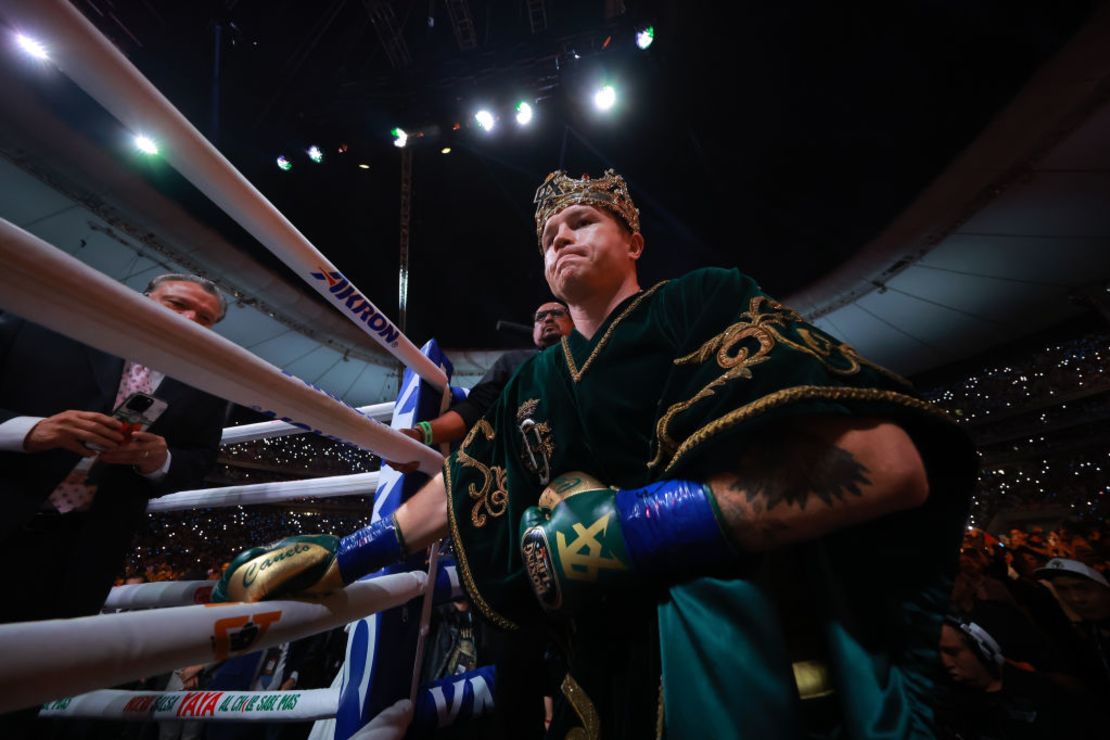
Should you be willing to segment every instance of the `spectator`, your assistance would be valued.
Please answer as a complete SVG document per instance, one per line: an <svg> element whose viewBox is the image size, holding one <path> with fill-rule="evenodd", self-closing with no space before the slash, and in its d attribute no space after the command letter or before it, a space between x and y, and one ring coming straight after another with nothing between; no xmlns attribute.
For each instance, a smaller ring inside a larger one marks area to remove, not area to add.
<svg viewBox="0 0 1110 740"><path fill-rule="evenodd" d="M0 555L8 562L20 562L28 552L37 552L35 567L11 571L8 586L21 597L2 601L0 623L88 615L98 612L123 565L133 533L142 523L148 498L197 484L215 461L227 403L139 364L114 357L15 316L0 314L0 486L6 511L0 531ZM154 279L145 291L151 300L209 329L223 317L226 303L213 284L191 275L164 275ZM124 437L121 422L109 414L136 391L154 395L168 402L166 412L147 430Z"/></svg>
<svg viewBox="0 0 1110 740"><path fill-rule="evenodd" d="M1051 581L1057 596L1078 618L1074 623L1072 646L1083 681L1104 702L1110 699L1110 586L1104 576L1096 570L1085 564L1075 560L1054 558L1037 574Z"/></svg>
<svg viewBox="0 0 1110 740"><path fill-rule="evenodd" d="M937 710L937 728L939 737L972 740L995 738L1020 738L1052 740L1096 737L1096 724L1089 710L1085 709L1080 698L1063 690L1035 671L1016 667L1007 661L998 642L979 624L958 618L950 618L942 629L940 645L941 660L951 684L951 694Z"/></svg>

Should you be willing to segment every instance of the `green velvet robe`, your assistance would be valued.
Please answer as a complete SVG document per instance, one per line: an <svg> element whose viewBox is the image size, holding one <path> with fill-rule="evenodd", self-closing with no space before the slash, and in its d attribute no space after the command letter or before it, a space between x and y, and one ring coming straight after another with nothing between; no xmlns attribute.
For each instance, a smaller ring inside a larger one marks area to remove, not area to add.
<svg viewBox="0 0 1110 740"><path fill-rule="evenodd" d="M505 628L544 617L529 587L518 547L518 526L523 509L536 504L544 478L579 469L621 489L675 477L702 480L723 469L774 423L790 417L857 415L895 420L910 432L927 465L931 494L926 505L769 554L743 556L742 566L676 586L617 592L569 626L571 678L563 689L588 737L634 737L769 738L827 734L874 738L928 735L940 621L946 607L976 464L971 446L938 409L914 396L905 380L871 363L764 294L751 279L734 270L703 269L637 294L616 308L590 341L576 332L522 365L492 409L445 464L450 528L463 581L476 606L494 623Z"/></svg>

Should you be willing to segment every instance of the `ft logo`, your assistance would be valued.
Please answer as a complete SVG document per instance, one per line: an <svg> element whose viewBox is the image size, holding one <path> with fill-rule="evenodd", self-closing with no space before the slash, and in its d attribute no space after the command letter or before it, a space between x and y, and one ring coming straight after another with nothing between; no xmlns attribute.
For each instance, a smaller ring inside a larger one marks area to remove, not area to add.
<svg viewBox="0 0 1110 740"><path fill-rule="evenodd" d="M210 638L215 658L220 661L228 658L231 652L242 652L264 636L270 625L279 620L282 614L281 610L255 614L251 616L243 615L228 617L216 620L213 626L213 634Z"/></svg>

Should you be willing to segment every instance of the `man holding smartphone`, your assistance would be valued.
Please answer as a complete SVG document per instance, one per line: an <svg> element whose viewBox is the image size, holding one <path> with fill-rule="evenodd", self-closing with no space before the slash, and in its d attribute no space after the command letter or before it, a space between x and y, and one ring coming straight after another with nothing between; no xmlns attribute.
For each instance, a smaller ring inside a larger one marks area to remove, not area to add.
<svg viewBox="0 0 1110 740"><path fill-rule="evenodd" d="M14 563L34 553L35 567L24 572L9 570L17 597L0 603L0 623L86 615L98 612L123 564L134 533L144 520L147 501L152 497L197 486L214 463L226 414L226 402L190 387L157 370L106 354L16 316L0 314L0 500L5 511L0 520L0 557ZM190 275L170 274L153 279L145 292L152 300L209 329L223 317L227 304L212 282Z"/></svg>

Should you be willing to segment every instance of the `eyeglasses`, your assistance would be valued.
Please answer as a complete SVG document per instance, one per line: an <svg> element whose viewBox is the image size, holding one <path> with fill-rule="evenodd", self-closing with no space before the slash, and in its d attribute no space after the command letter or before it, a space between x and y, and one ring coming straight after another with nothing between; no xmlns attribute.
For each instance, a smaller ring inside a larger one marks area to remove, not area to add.
<svg viewBox="0 0 1110 740"><path fill-rule="evenodd" d="M534 321L536 323L540 323L550 316L555 319L565 318L567 315L566 310L559 308L554 309L540 310L535 314Z"/></svg>

